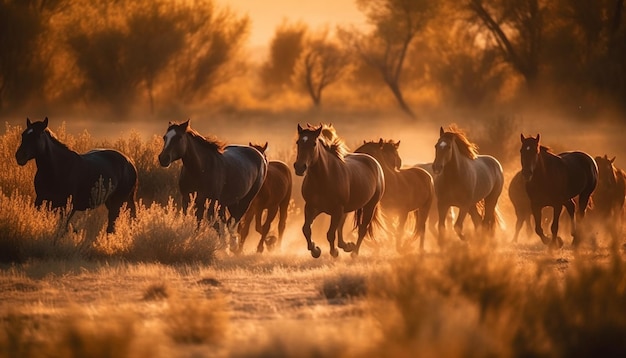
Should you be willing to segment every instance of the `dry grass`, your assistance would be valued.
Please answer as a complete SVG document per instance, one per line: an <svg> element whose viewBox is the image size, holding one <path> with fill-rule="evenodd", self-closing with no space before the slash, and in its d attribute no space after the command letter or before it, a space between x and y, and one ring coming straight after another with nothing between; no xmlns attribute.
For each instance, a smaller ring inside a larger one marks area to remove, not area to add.
<svg viewBox="0 0 626 358"><path fill-rule="evenodd" d="M97 141L85 132L73 137L62 126L55 132L78 151L100 146L113 146L130 155L138 166L140 185L136 219L123 210L115 234L105 234L105 210L99 209L74 215L69 233L64 230L62 212L34 209L32 182L34 163L16 169L13 156L19 142L19 128L9 126L0 139L0 307L0 357L133 356L201 357L208 356L266 357L443 356L625 356L626 350L622 337L626 329L626 264L623 254L600 237L597 248L585 245L576 253L569 247L549 253L534 236L515 246L508 243L510 232L500 229L492 242L476 237L467 245L450 236L451 244L440 251L429 234L425 252L399 254L381 247L375 251L367 244L357 260L341 254L336 260L326 254L314 261L307 252L300 229L302 222L301 199L295 196L281 253L232 255L224 249L219 235L205 222L198 229L194 214L180 211L176 192L177 168L162 169L154 162L162 141L155 136L144 141L137 132L112 141ZM509 133L508 122L485 129L486 137ZM271 158L292 162L293 151L278 149ZM326 227L318 222L313 231L323 245ZM508 219L511 211L505 200L500 207ZM384 138L403 139L388 130Z"/></svg>

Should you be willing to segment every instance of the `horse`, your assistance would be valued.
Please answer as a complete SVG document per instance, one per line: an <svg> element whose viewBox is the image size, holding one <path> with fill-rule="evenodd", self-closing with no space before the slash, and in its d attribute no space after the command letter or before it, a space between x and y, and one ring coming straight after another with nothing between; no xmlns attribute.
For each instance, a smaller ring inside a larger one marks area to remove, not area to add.
<svg viewBox="0 0 626 358"><path fill-rule="evenodd" d="M609 159L606 154L603 156L596 156L594 159L598 167L598 183L596 188L592 195L592 209L590 213L602 223L615 240L620 236L622 228L624 216L624 206L626 191L626 172L614 165L615 157Z"/></svg>
<svg viewBox="0 0 626 358"><path fill-rule="evenodd" d="M285 228L292 189L292 176L290 168L284 162L275 160L268 161L267 174L264 182L256 197L254 198L241 223L239 229L242 247L248 235L251 223L256 218L255 225L256 231L261 234L261 238L257 246L257 252L262 253L264 249L264 243L269 249L273 249L276 245L280 248ZM278 233L278 238L268 236L271 225L277 214L279 212ZM267 141L264 145L258 145L249 143L249 145L265 155L268 145ZM262 225L262 214L267 209L267 214L264 222Z"/></svg>
<svg viewBox="0 0 626 358"><path fill-rule="evenodd" d="M370 155L378 161L383 169L386 189L381 200L381 206L388 217L395 217L398 221L396 233L396 247L399 252L403 247L403 236L405 224L409 214L412 213L415 219L415 224L412 237L414 241L420 238L420 249L423 251L427 217L434 197L433 179L427 171L418 167L402 168L402 161L398 152L400 141L396 142L392 140L384 141L381 137L378 141L364 141L362 145L356 149L354 153L365 153Z"/></svg>
<svg viewBox="0 0 626 358"><path fill-rule="evenodd" d="M320 135L324 126L302 128L299 123L297 129L298 138L296 142L297 154L294 166L296 175L304 177L301 190L305 203L304 213L305 217L302 231L307 241L308 249L314 258L318 258L322 250L311 240L311 224L319 214L324 213L330 216L331 220L327 235L331 256L338 257L338 251L335 245L335 239L338 235L338 247L356 257L359 252L362 241L366 234L373 235L373 223L381 223L378 206L385 189L384 172L377 160L369 155L361 153L348 153L347 147L339 137L331 141L325 135ZM342 230L348 212L355 212L354 216L355 228L358 228L358 237L356 245L351 242L345 243Z"/></svg>
<svg viewBox="0 0 626 358"><path fill-rule="evenodd" d="M540 144L540 135L527 137L521 134L520 138L521 142L520 155L522 167L522 175L526 183L526 190L530 200L532 213L535 223L535 232L541 238L542 242L551 248L562 247L563 241L558 235L559 218L564 205L572 221L573 246L577 247L581 241L576 229L576 221L574 217L576 206L574 198L578 196L578 209L577 214L578 220L583 220L590 197L597 185L598 179L598 169L596 163L592 157L586 153L579 151L573 151L555 154L548 148ZM552 238L545 236L541 224L541 209L547 206L553 208L553 218L551 226Z"/></svg>
<svg viewBox="0 0 626 358"><path fill-rule="evenodd" d="M519 234L524 224L526 224L528 235L532 229L531 222L532 211L531 208L530 200L526 191L525 181L524 180L521 171L518 171L511 180L508 191L508 196L514 208L516 217L515 232L512 241L513 243L517 243Z"/></svg>
<svg viewBox="0 0 626 358"><path fill-rule="evenodd" d="M434 182L435 190L438 202L438 213L439 243L442 244L445 230L445 219L451 206L456 206L459 210L454 228L459 238L465 240L463 232L463 223L465 216L469 213L476 228L483 227L492 233L496 223L500 218L496 206L503 187L504 180L502 167L498 160L491 156L478 154L477 146L469 141L463 132L454 127L446 131L440 126L440 136L435 145L435 158L433 162ZM483 204L484 199L484 217L478 212L478 206Z"/></svg>
<svg viewBox="0 0 626 358"><path fill-rule="evenodd" d="M163 167L168 167L171 163L180 159L182 164L179 180L179 189L182 196L182 210L187 211L191 198L195 193L195 200L196 216L199 224L204 216L205 202L209 203L210 212L219 204L218 218L226 224L230 231L231 240L230 244L231 252L240 253L243 247L236 243L234 230L250 206L252 201L262 187L267 171L267 161L264 155L254 148L243 145L228 145L218 140L205 138L192 128L189 120L179 124L170 122L163 137L164 143L162 150L158 156L159 163ZM231 216L226 216L226 209Z"/></svg>
<svg viewBox="0 0 626 358"><path fill-rule="evenodd" d="M45 200L52 209L66 207L71 196L71 210L66 222L66 228L75 212L95 208L104 204L108 211L107 233L114 233L115 223L122 207L125 203L133 218L136 214L135 198L138 180L136 168L130 159L118 151L110 149L95 149L83 154L79 154L57 139L48 126L48 116L42 121L31 122L27 117L26 127L21 136L21 143L15 154L18 165L23 166L33 158L37 167L34 182L36 196L34 206L41 207Z"/></svg>

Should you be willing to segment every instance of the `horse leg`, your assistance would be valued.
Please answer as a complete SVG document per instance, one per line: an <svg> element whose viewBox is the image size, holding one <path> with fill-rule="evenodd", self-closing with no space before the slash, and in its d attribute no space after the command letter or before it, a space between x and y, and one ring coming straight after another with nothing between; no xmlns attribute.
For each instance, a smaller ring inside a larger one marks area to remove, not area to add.
<svg viewBox="0 0 626 358"><path fill-rule="evenodd" d="M302 228L303 233L307 242L307 247L311 254L314 258L318 258L321 253L320 247L316 246L314 242L311 238L311 225L314 220L321 212L316 208L307 203L306 202L304 212L305 210L305 221Z"/></svg>
<svg viewBox="0 0 626 358"><path fill-rule="evenodd" d="M466 241L466 237L463 233L463 223L465 218L468 213L468 209L461 207L459 207L459 211L457 219L454 225L454 229L456 233L460 240L465 241ZM476 210L475 206L474 205L474 210ZM477 210L476 213L478 213Z"/></svg>
<svg viewBox="0 0 626 358"><path fill-rule="evenodd" d="M416 239L418 235L420 239L419 247L422 252L424 249L425 233L426 229L427 213L428 210L424 208L420 208L420 209L413 211L413 216L414 214L416 228L415 229L416 234L417 232Z"/></svg>
<svg viewBox="0 0 626 358"><path fill-rule="evenodd" d="M108 210L108 222L106 232L109 233L113 233L115 230L115 222L119 215L121 207L121 203L108 201L105 204Z"/></svg>
<svg viewBox="0 0 626 358"><path fill-rule="evenodd" d="M251 221L256 218L255 217L255 210L250 209L252 210L248 210L241 221L239 223L238 232L239 230L240 244L242 251L244 246L244 245L250 230ZM256 216L258 217L258 213Z"/></svg>
<svg viewBox="0 0 626 358"><path fill-rule="evenodd" d="M570 218L571 231L572 239L572 245L576 247L579 243L579 235L577 227L576 216L576 205L573 199L571 199L563 203Z"/></svg>
<svg viewBox="0 0 626 358"><path fill-rule="evenodd" d="M278 239L277 243L272 246L280 248L282 245L282 239L286 226L287 215L288 215L289 198L287 198L280 203L279 210L278 234ZM340 243L343 239L340 231Z"/></svg>
<svg viewBox="0 0 626 358"><path fill-rule="evenodd" d="M341 218L346 215L343 211L343 208L339 208L334 212L329 216L331 216L331 220L329 228L327 232L327 239L329 243L330 247L330 253L332 257L338 257L338 251L335 245L336 232L341 223L345 221Z"/></svg>
<svg viewBox="0 0 626 358"><path fill-rule="evenodd" d="M275 205L267 209L268 210L265 222L260 229L261 229L261 238L257 247L257 252L263 252L263 244L265 243L268 247L268 248L272 247L275 243L275 239L271 242L266 238L270 230L271 224L276 216L278 209ZM260 220L257 222L260 223Z"/></svg>
<svg viewBox="0 0 626 358"><path fill-rule="evenodd" d="M362 209L361 216L361 220L358 224L358 237L355 249L352 251L351 255L353 258L358 256L359 250L363 240L366 234L370 231L371 236L371 228L372 222L375 212L377 209L378 200L371 200Z"/></svg>
<svg viewBox="0 0 626 358"><path fill-rule="evenodd" d="M558 236L558 232L560 217L562 210L562 205L555 205L553 208L553 220L551 225L551 229L552 239L550 245L551 248L560 248L564 245L562 239Z"/></svg>
<svg viewBox="0 0 626 358"><path fill-rule="evenodd" d="M438 229L438 243L441 248L444 244L446 233L446 217L448 213L450 206L446 205L439 201L438 204L438 217L437 221Z"/></svg>
<svg viewBox="0 0 626 358"><path fill-rule="evenodd" d="M514 236L512 240L513 244L518 242L518 237L525 220L524 216L522 213L521 214L519 209L515 209L516 220L515 227L515 231Z"/></svg>
<svg viewBox="0 0 626 358"><path fill-rule="evenodd" d="M535 224L535 232L541 239L544 244L547 245L551 242L550 238L546 237L543 231L542 224L541 226L542 216L542 207L541 207L537 205L531 205L531 209Z"/></svg>
<svg viewBox="0 0 626 358"><path fill-rule="evenodd" d="M337 231L338 243L338 247L344 250L344 252L350 252L354 250L355 246L355 244L351 242L345 242L344 240L343 233L343 229L348 215L344 213L341 218L341 220L338 226Z"/></svg>
<svg viewBox="0 0 626 358"><path fill-rule="evenodd" d="M408 215L408 212L404 212L400 209L397 214L398 219L398 223L396 229L396 250L401 253L404 246L404 230ZM416 237L413 237L413 241L415 241ZM417 220L415 225L418 225Z"/></svg>

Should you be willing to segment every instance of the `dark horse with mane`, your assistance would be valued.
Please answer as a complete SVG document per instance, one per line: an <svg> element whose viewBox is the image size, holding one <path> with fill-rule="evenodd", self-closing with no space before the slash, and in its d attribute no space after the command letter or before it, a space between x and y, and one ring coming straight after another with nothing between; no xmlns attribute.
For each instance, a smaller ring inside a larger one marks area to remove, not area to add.
<svg viewBox="0 0 626 358"><path fill-rule="evenodd" d="M380 140L366 142L354 151L357 153L365 153L371 155L380 163L384 173L385 183L385 191L381 201L381 205L388 218L397 218L396 241L397 250L401 252L403 245L404 227L409 214L412 213L415 219L415 224L412 237L413 241L420 237L420 249L424 249L424 239L428 215L434 196L433 180L430 174L424 169L417 167L402 168L402 161L398 152L400 141L396 142L392 140L384 141L381 137ZM391 227L388 222L387 227Z"/></svg>
<svg viewBox="0 0 626 358"><path fill-rule="evenodd" d="M438 214L439 240L441 245L445 230L445 219L451 206L458 206L459 212L454 228L459 238L464 239L463 228L463 222L468 212L476 228L483 227L492 232L496 223L499 218L496 206L503 187L504 180L502 167L494 157L486 155L478 155L477 147L467 139L464 133L453 127L447 131L440 127L440 137L435 145L435 159L433 163L433 170L435 174L434 183L438 206ZM478 212L478 207L484 199L484 217Z"/></svg>
<svg viewBox="0 0 626 358"><path fill-rule="evenodd" d="M182 198L183 210L187 210L191 197L195 194L196 215L199 223L203 217L205 210L205 202L209 201L209 210L214 210L215 206L219 205L219 217L229 228L231 236L231 251L239 253L243 248L234 241L234 231L263 184L267 171L267 162L264 156L257 150L251 147L242 145L227 145L216 140L207 139L191 128L188 120L180 124L170 122L164 136L164 146L158 157L161 166L167 167L173 162L180 159L183 163L179 179L179 187ZM225 216L228 209L230 217Z"/></svg>
<svg viewBox="0 0 626 358"><path fill-rule="evenodd" d="M385 187L384 174L380 164L370 155L359 153L346 154L347 149L339 137L332 140L321 134L324 126L303 128L298 123L297 155L294 167L296 175L304 177L302 185L302 194L305 201L305 220L302 230L307 241L308 249L315 258L320 256L322 250L311 240L311 224L319 214L325 213L331 216L330 228L327 232L327 239L330 245L330 253L334 258L339 254L335 246L335 239L338 235L338 247L347 252L352 252L353 257L358 254L362 241L366 234L372 235L372 223L380 223L378 205L383 195ZM357 243L345 243L342 230L348 212L355 212L355 227L359 229Z"/></svg>
<svg viewBox="0 0 626 358"><path fill-rule="evenodd" d="M606 154L603 156L597 156L594 158L598 167L598 183L596 188L592 195L592 209L589 214L603 224L605 230L616 240L620 237L624 218L624 207L626 191L626 172L614 165L615 157L609 159Z"/></svg>
<svg viewBox="0 0 626 358"><path fill-rule="evenodd" d="M564 205L572 221L573 246L577 246L580 242L580 236L577 232L574 216L576 205L574 198L578 196L578 221L583 218L591 195L597 185L598 177L598 168L593 158L584 152L574 151L561 153L557 155L551 152L547 147L540 145L540 135L527 138L520 134L521 146L520 151L522 170L522 174L526 182L526 190L530 200L532 213L535 224L535 231L544 244L554 247L561 247L564 243L558 235L559 218ZM553 218L551 226L552 238L545 236L541 224L541 209L546 206L553 207Z"/></svg>
<svg viewBox="0 0 626 358"><path fill-rule="evenodd" d="M72 209L67 219L66 226L75 211L83 211L104 204L108 210L108 219L107 232L112 233L115 228L115 221L119 215L122 205L126 204L131 213L135 217L135 196L137 185L137 171L130 159L120 152L109 149L99 149L90 151L84 154L78 154L59 141L48 128L48 117L41 121L32 122L27 118L26 128L22 134L21 143L15 155L18 164L23 167L30 159L35 159L37 169L34 180L36 196L35 205L39 208L45 200L53 208L62 208L66 206L71 196Z"/></svg>
<svg viewBox="0 0 626 358"><path fill-rule="evenodd" d="M248 235L253 220L255 220L255 228L258 233L262 235L257 247L257 252L262 253L264 249L264 243L269 249L273 249L276 245L280 248L286 224L288 208L290 202L292 189L292 176L290 168L284 162L276 160L270 160L268 163L267 174L264 182L256 197L253 200L240 225L240 229L241 245L243 246ZM271 225L277 214L279 215L278 230L278 238L268 236ZM264 145L257 145L250 143L249 145L265 155L268 145L267 141ZM262 218L264 210L267 210L266 218L264 223L262 223Z"/></svg>

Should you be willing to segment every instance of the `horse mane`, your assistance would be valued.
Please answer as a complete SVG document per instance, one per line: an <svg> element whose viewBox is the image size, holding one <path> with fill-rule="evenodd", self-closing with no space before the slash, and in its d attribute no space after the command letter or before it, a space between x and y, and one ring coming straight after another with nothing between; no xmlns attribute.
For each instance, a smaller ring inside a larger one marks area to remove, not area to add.
<svg viewBox="0 0 626 358"><path fill-rule="evenodd" d="M345 156L350 151L343 139L338 136L335 129L332 125L321 124L322 132L318 139L322 144L324 148L337 157L342 160ZM316 130L320 128L320 126L315 127L311 127L311 129Z"/></svg>
<svg viewBox="0 0 626 358"><path fill-rule="evenodd" d="M64 149L69 150L71 150L67 145L59 140L54 132L48 128L47 128L43 131L48 134L53 143L59 146Z"/></svg>
<svg viewBox="0 0 626 358"><path fill-rule="evenodd" d="M465 156L471 159L476 159L479 153L477 144L470 142L465 133L454 125L450 126L443 136L449 135L448 136L455 140L461 153Z"/></svg>
<svg viewBox="0 0 626 358"><path fill-rule="evenodd" d="M187 132L195 141L199 143L204 147L219 153L223 153L226 143L213 137L206 137L202 135L193 128L187 128Z"/></svg>
<svg viewBox="0 0 626 358"><path fill-rule="evenodd" d="M549 153L553 154L553 152L551 148L547 146L541 145L540 146L540 151L543 152Z"/></svg>

